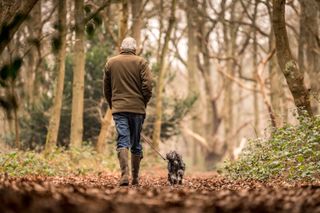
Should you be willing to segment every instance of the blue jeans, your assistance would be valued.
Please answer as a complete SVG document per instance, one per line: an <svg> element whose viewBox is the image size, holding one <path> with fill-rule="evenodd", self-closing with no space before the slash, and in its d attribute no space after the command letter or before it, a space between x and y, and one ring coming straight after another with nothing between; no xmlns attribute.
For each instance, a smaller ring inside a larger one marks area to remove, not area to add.
<svg viewBox="0 0 320 213"><path fill-rule="evenodd" d="M125 112L121 112L119 113L115 113L114 112L113 117L118 135L117 142L117 149L123 148L127 148L130 149L132 154L142 156L143 154L142 150L142 146L140 142L140 135L145 117L145 115L144 114L140 114Z"/></svg>

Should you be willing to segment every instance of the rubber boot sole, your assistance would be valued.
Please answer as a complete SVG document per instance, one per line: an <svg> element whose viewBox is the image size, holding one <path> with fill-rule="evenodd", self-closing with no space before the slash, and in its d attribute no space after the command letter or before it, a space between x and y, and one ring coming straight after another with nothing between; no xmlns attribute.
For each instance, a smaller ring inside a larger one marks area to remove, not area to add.
<svg viewBox="0 0 320 213"><path fill-rule="evenodd" d="M125 178L121 180L120 181L119 186L128 186L129 184L129 180Z"/></svg>
<svg viewBox="0 0 320 213"><path fill-rule="evenodd" d="M129 186L129 182L122 182L124 183L120 183L119 186Z"/></svg>

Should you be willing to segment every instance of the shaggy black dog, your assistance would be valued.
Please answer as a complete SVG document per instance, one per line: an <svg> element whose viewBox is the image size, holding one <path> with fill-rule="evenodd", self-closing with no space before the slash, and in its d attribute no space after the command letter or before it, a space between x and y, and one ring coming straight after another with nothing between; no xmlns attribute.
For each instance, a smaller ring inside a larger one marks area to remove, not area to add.
<svg viewBox="0 0 320 213"><path fill-rule="evenodd" d="M171 185L178 184L182 184L185 168L185 164L182 159L181 155L174 151L172 151L166 154L166 158L168 161L168 167L167 165L168 171L168 181L169 181Z"/></svg>

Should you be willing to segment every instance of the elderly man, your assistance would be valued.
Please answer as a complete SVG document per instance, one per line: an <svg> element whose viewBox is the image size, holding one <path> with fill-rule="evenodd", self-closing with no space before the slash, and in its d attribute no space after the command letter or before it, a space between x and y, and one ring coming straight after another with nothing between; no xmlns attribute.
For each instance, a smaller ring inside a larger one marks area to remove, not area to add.
<svg viewBox="0 0 320 213"><path fill-rule="evenodd" d="M117 142L117 150L121 171L120 186L125 186L129 185L128 151L130 148L131 153L132 185L139 185L139 180L138 178L139 174L140 162L143 157L142 147L140 143L140 135L146 112L146 108L152 94L152 82L151 73L147 61L143 58L136 55L136 40L130 37L126 37L122 42L120 49L120 54L109 59L105 65L104 76L104 94L112 113L118 135Z"/></svg>

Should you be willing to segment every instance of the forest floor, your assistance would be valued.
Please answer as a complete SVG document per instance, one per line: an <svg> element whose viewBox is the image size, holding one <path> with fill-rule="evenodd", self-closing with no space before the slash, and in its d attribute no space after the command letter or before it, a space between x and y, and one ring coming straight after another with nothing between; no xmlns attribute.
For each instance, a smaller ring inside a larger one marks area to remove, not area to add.
<svg viewBox="0 0 320 213"><path fill-rule="evenodd" d="M177 212L284 212L320 212L320 182L308 183L289 183L279 180L265 182L253 181L231 181L213 173L199 173L191 175L187 175L182 186L172 186L168 185L165 171L151 174L143 173L140 187L118 187L118 174L110 173L103 173L99 175L55 177L32 176L16 177L0 176L0 212L4 213L9 212L82 212L86 213L97 212Z"/></svg>

